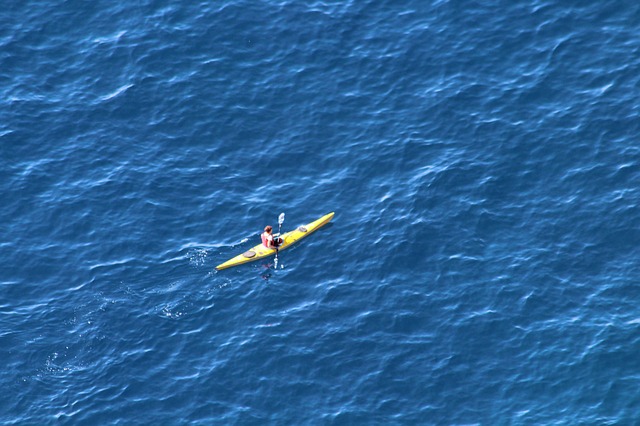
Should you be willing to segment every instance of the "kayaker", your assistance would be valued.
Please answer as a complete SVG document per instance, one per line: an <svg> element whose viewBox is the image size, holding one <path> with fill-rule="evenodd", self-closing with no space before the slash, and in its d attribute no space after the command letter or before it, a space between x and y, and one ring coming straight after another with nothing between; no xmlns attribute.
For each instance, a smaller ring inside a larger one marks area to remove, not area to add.
<svg viewBox="0 0 640 426"><path fill-rule="evenodd" d="M274 249L278 247L281 241L280 237L274 239L272 232L272 226L270 226L270 225L265 227L264 231L261 235L262 242L265 247L269 248Z"/></svg>

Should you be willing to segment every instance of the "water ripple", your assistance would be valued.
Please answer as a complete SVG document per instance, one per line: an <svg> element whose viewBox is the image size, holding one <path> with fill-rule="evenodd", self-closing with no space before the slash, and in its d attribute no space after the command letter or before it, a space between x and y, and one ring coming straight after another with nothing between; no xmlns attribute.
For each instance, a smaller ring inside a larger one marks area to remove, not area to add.
<svg viewBox="0 0 640 426"><path fill-rule="evenodd" d="M0 401L1 423L307 423L417 424L634 423L638 373L637 209L640 150L637 146L639 59L634 23L639 7L623 2L572 5L534 0L516 4L429 2L247 2L84 5L41 1L7 8L0 34L0 158L1 218L0 350L7 372L3 385L14 397ZM262 228L286 210L285 231L336 210L334 222L280 255L277 271L269 259L216 273L214 266L256 244Z"/></svg>

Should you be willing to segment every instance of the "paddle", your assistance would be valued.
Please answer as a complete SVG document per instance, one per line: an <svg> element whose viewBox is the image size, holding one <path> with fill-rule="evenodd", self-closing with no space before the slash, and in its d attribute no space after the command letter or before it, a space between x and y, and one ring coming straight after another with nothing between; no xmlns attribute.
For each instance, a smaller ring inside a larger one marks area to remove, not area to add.
<svg viewBox="0 0 640 426"><path fill-rule="evenodd" d="M279 238L282 224L283 224L285 218L285 214L284 212L280 214L278 220L279 230L276 238ZM274 265L274 268L277 269L278 261L278 249L276 246L275 250L276 250Z"/></svg>
<svg viewBox="0 0 640 426"><path fill-rule="evenodd" d="M285 219L285 213L281 213L279 216L278 220L279 228L278 235L280 235L281 229L281 227Z"/></svg>

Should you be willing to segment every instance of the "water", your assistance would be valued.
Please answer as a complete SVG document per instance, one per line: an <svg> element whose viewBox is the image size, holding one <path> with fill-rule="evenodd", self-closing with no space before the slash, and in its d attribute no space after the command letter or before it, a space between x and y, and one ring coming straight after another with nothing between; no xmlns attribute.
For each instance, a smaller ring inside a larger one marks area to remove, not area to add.
<svg viewBox="0 0 640 426"><path fill-rule="evenodd" d="M174 0L117 2L46 1L13 2L0 12L0 357L3 361L0 424L634 424L640 420L640 354L639 272L640 86L639 3L628 1L595 2L522 1L180 2ZM284 232L335 210L332 223L280 255L278 270L269 259L216 273L215 266L258 243L261 229L286 211Z"/></svg>

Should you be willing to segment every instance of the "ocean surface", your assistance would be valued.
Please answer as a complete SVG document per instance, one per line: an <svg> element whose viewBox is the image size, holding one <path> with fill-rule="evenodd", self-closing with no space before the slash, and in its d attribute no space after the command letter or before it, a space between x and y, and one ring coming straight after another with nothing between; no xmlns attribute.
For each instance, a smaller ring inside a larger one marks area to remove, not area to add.
<svg viewBox="0 0 640 426"><path fill-rule="evenodd" d="M175 424L486 425L640 425L640 3L636 1L493 0L209 1L147 0L128 1L32 0L4 2L0 14L0 281L0 424L171 425ZM333 222L281 254L278 268L268 259L217 272L215 266L259 243L259 232L285 211L285 232L335 210Z"/></svg>

